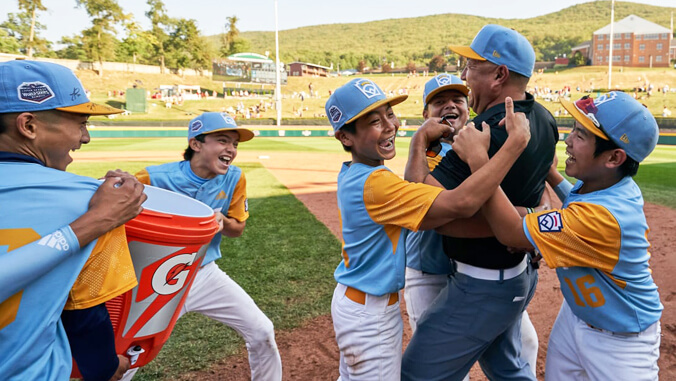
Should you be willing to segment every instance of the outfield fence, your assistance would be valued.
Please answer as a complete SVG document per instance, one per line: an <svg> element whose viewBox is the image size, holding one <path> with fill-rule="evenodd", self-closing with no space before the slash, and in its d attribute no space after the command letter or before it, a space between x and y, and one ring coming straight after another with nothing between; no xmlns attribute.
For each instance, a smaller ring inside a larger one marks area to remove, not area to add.
<svg viewBox="0 0 676 381"><path fill-rule="evenodd" d="M100 126L94 124L89 127L90 136L98 138L146 138L169 137L187 137L187 128L183 126L145 127L147 126L122 126L118 127ZM281 128L274 126L269 126L247 125L246 127L252 130L255 136L262 137L329 137L333 136L333 129L329 126L281 126ZM673 130L664 130L660 132L658 144L667 145L676 145L676 132ZM401 127L398 132L398 137L411 137L417 129L418 126ZM570 132L570 127L559 126L560 140L564 140Z"/></svg>

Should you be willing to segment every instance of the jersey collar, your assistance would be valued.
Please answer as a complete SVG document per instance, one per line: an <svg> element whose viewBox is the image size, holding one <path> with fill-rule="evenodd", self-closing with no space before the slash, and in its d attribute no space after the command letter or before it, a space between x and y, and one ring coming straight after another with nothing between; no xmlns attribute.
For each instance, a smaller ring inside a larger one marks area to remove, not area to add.
<svg viewBox="0 0 676 381"><path fill-rule="evenodd" d="M46 166L44 162L34 157L17 153L6 152L0 151L0 162L22 162L38 164L44 166Z"/></svg>

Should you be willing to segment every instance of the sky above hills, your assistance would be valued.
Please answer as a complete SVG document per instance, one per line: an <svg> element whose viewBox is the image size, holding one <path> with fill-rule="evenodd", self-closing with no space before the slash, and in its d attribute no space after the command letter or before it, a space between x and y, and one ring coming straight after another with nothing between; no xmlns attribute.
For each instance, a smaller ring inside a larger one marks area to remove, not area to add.
<svg viewBox="0 0 676 381"><path fill-rule="evenodd" d="M292 29L305 26L338 23L359 23L378 20L424 16L437 14L454 13L496 18L530 18L558 11L576 4L588 2L588 0L560 0L554 1L532 0L476 0L470 1L428 0L420 2L408 0L390 0L384 1L360 0L325 1L319 0L278 0L279 30ZM213 35L225 32L226 17L233 16L239 17L238 28L242 31L275 31L274 0L164 0L167 12L170 17L180 17L196 20L203 35ZM63 36L71 36L90 26L90 21L84 10L76 7L76 0L42 0L48 11L39 13L39 21L47 27L40 35L55 43ZM117 0L125 12L133 14L135 20L145 28L150 27L145 14L148 7L145 0ZM17 0L0 0L0 16L17 10ZM631 2L676 8L676 0L636 0Z"/></svg>

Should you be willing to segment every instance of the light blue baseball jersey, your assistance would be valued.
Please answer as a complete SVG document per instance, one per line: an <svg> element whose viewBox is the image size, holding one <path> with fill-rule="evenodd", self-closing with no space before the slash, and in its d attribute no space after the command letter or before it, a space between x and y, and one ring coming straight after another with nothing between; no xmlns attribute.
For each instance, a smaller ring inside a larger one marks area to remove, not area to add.
<svg viewBox="0 0 676 381"><path fill-rule="evenodd" d="M608 188L585 194L577 193L583 183L578 181L565 201L562 209L530 214L524 220L524 230L530 241L542 254L549 267L556 269L564 297L574 314L592 326L616 332L641 332L660 319L663 307L649 267L650 254L648 250L650 245L647 239L648 227L643 210L644 202L639 188L630 176Z"/></svg>
<svg viewBox="0 0 676 381"><path fill-rule="evenodd" d="M98 240L80 248L77 238L68 225L87 211L90 199L100 185L100 181L45 167L24 156L25 160L5 161L10 155L16 159L19 155L1 153L0 158L0 214L0 347L0 378L7 380L66 380L70 377L72 360L70 349L60 318L70 290Z"/></svg>
<svg viewBox="0 0 676 381"><path fill-rule="evenodd" d="M182 194L202 202L216 211L241 222L246 220L249 216L248 211L248 204L246 196L246 179L240 168L230 165L226 174L217 176L211 179L203 179L196 175L190 167L190 161L180 161L154 166L150 166L135 175L141 182ZM222 235L217 233L210 242L202 264L203 266L221 257L220 246Z"/></svg>
<svg viewBox="0 0 676 381"><path fill-rule="evenodd" d="M429 274L449 274L451 270L450 260L443 251L442 237L436 231L432 230L427 231L409 232L406 239L406 266ZM442 142L439 154L433 158L427 157L429 169L433 170L439 162L452 148L451 144Z"/></svg>
<svg viewBox="0 0 676 381"><path fill-rule="evenodd" d="M345 162L342 167L338 177L337 196L341 220L343 240L342 260L333 274L337 282L357 289L368 294L380 296L396 292L403 288L405 279L405 238L407 230L417 231L428 210L442 189L424 184L410 183L400 178L384 166L374 167L358 163Z"/></svg>

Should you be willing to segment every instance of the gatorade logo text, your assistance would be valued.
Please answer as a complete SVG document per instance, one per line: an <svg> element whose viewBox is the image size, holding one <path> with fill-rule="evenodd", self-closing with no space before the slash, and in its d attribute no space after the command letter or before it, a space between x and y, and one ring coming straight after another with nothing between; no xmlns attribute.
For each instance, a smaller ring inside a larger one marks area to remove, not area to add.
<svg viewBox="0 0 676 381"><path fill-rule="evenodd" d="M157 268L152 277L151 284L153 289L157 294L164 295L170 295L180 290L184 285L189 274L189 267L193 262L197 253L193 253L189 254L180 254L168 259Z"/></svg>

